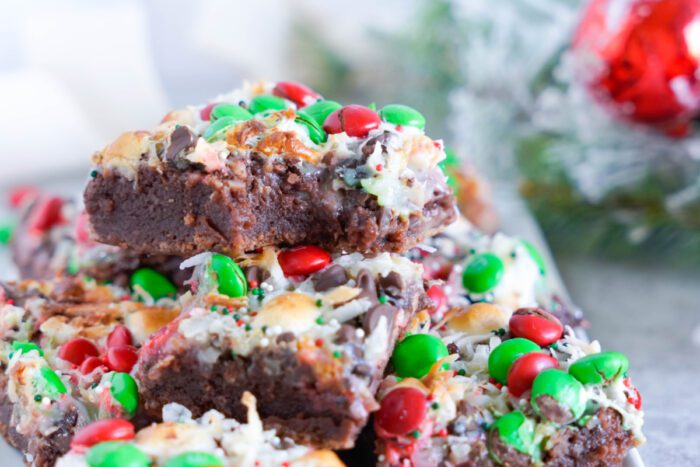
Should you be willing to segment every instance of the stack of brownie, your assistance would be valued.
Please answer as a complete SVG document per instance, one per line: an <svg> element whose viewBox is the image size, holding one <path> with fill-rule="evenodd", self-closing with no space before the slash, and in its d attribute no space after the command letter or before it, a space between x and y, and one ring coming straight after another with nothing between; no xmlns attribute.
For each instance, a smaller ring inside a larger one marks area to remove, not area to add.
<svg viewBox="0 0 700 467"><path fill-rule="evenodd" d="M295 82L250 84L203 105L170 112L154 130L126 132L94 156L82 212L72 202L35 193L24 200L22 222L13 242L14 259L26 280L4 284L0 314L0 359L5 373L0 381L0 431L35 465L65 466L341 465L337 452L348 464L436 465L620 463L629 449L642 441L639 397L626 374L627 358L581 339L582 316L548 290L544 262L532 244L500 234L484 235L458 214L453 188L460 189L460 208L477 224L491 227L493 218L474 181L446 162L442 143L425 135L425 118L405 105L340 105Z"/></svg>

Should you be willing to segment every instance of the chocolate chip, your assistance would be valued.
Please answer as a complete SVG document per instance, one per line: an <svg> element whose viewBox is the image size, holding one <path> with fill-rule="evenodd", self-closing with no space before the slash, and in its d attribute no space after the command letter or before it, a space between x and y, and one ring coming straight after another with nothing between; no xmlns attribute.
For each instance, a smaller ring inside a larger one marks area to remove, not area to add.
<svg viewBox="0 0 700 467"><path fill-rule="evenodd" d="M377 144L381 144L383 154L387 152L387 145L393 137L392 132L385 131L385 132L368 140L362 148L362 152L363 156L368 157L374 153Z"/></svg>
<svg viewBox="0 0 700 467"><path fill-rule="evenodd" d="M544 418L555 423L566 424L574 420L571 410L561 404L551 396L545 394L537 397L536 401L538 409Z"/></svg>
<svg viewBox="0 0 700 467"><path fill-rule="evenodd" d="M372 303L376 303L378 299L376 284L373 276L371 272L366 269L362 269L358 274L356 278L356 286L362 290L357 298L365 298L369 299Z"/></svg>
<svg viewBox="0 0 700 467"><path fill-rule="evenodd" d="M358 340L355 328L352 326L347 324L343 324L337 331L334 339L334 343L339 344L344 344L349 342L353 342Z"/></svg>
<svg viewBox="0 0 700 467"><path fill-rule="evenodd" d="M394 271L391 271L388 275L381 277L380 275L379 283L385 294L395 298L400 298L405 287L404 281L401 275Z"/></svg>
<svg viewBox="0 0 700 467"><path fill-rule="evenodd" d="M280 334L279 334L276 339L277 344L278 343L287 343L291 342L295 340L295 336L294 333L290 332L285 332Z"/></svg>
<svg viewBox="0 0 700 467"><path fill-rule="evenodd" d="M397 308L388 304L378 304L371 308L365 315L363 321L363 328L368 335L370 333L375 329L379 322L381 317L384 316L387 321L388 329L391 330L393 326L397 311Z"/></svg>
<svg viewBox="0 0 700 467"><path fill-rule="evenodd" d="M372 368L369 364L363 363L362 363L355 366L352 371L355 374L362 377L367 377L371 375L372 373Z"/></svg>
<svg viewBox="0 0 700 467"><path fill-rule="evenodd" d="M504 442L497 429L492 429L487 436L487 441L490 454L496 459L499 464L503 465L524 466L531 465L532 461L529 455L522 453Z"/></svg>
<svg viewBox="0 0 700 467"><path fill-rule="evenodd" d="M335 264L316 273L312 276L312 280L315 290L319 292L323 292L330 289L347 283L348 277L346 270L342 266Z"/></svg>
<svg viewBox="0 0 700 467"><path fill-rule="evenodd" d="M459 349L457 345L454 343L450 343L447 345L447 349L450 355L451 354L455 354L459 353Z"/></svg>
<svg viewBox="0 0 700 467"><path fill-rule="evenodd" d="M176 128L171 135L169 144L165 154L165 159L171 161L175 161L177 156L184 150L194 147L198 137L186 126L182 125Z"/></svg>

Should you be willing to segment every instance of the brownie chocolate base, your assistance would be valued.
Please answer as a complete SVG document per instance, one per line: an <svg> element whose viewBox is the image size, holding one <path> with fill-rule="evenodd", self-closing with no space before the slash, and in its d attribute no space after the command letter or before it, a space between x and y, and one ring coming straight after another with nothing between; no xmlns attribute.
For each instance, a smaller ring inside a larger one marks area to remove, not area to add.
<svg viewBox="0 0 700 467"><path fill-rule="evenodd" d="M172 401L186 406L196 418L213 408L232 418L245 421L246 408L240 402L244 390L253 393L258 401L259 413L266 427L277 429L281 436L287 436L302 444L331 449L346 449L352 447L355 439L367 421L365 409L358 410L358 404L364 407L373 401L373 393L381 375L369 375L371 380L361 393L354 393L345 378L319 378L311 366L300 362L295 352L288 348L268 349L257 348L247 357L223 354L210 367L199 362L194 351L189 350L177 357L159 356L141 365L136 375L143 404L143 413L137 418L160 422L163 406Z"/></svg>
<svg viewBox="0 0 700 467"><path fill-rule="evenodd" d="M37 432L26 434L19 433L13 426L12 416L14 406L7 396L7 377L3 370L0 374L0 435L11 445L22 453L26 464L38 467L53 467L57 459L69 451L72 437L77 427L79 418L77 411L68 412L58 424L55 431L47 435Z"/></svg>
<svg viewBox="0 0 700 467"><path fill-rule="evenodd" d="M106 169L89 182L85 190L84 199L93 232L98 241L144 252L187 256L206 251L213 251L234 255L271 245L315 244L331 251L357 251L367 253L383 251L402 252L437 232L457 218L452 192L436 192L420 212L403 218L378 205L375 197L357 188L336 190L331 186L339 167L329 164L304 172L296 159L280 159L254 154L248 157L238 156L229 161L230 175L208 174L193 168L181 170L169 164L161 170L141 165L132 181L114 169Z"/></svg>

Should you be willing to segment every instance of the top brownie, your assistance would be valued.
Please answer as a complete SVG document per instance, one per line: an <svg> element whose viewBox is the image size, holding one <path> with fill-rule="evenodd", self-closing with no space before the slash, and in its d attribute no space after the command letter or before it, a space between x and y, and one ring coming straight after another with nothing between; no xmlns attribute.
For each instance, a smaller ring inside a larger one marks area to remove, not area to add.
<svg viewBox="0 0 700 467"><path fill-rule="evenodd" d="M441 142L424 135L425 118L418 112L404 105L387 105L377 111L367 106L338 104L295 82L255 83L216 98L208 105L190 107L169 113L154 130L126 132L93 157L94 168L85 192L85 204L95 240L144 252L186 256L209 250L234 255L272 245L315 244L332 251L403 252L456 219L455 202L439 164L446 156Z"/></svg>

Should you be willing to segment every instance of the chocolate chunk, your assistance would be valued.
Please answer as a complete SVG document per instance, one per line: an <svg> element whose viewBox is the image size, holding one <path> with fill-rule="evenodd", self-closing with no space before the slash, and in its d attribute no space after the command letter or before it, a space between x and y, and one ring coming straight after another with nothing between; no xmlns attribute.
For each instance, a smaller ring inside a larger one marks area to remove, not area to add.
<svg viewBox="0 0 700 467"><path fill-rule="evenodd" d="M355 366L352 371L355 374L362 377L367 377L371 375L372 373L372 368L369 364L363 363L362 363Z"/></svg>
<svg viewBox="0 0 700 467"><path fill-rule="evenodd" d="M344 344L350 342L354 342L358 340L356 333L356 329L352 326L347 324L343 324L336 333L334 343L339 344Z"/></svg>
<svg viewBox="0 0 700 467"><path fill-rule="evenodd" d="M489 451L500 465L525 466L532 465L532 461L529 455L518 451L515 448L510 446L503 441L498 430L493 429L489 433L487 439Z"/></svg>
<svg viewBox="0 0 700 467"><path fill-rule="evenodd" d="M405 287L405 283L402 276L395 271L391 271L388 275L384 276L380 276L379 283L385 294L395 298L400 298L402 294Z"/></svg>
<svg viewBox="0 0 700 467"><path fill-rule="evenodd" d="M84 300L84 290L80 283L72 279L60 279L55 286L51 294L53 299L60 302L78 303Z"/></svg>
<svg viewBox="0 0 700 467"><path fill-rule="evenodd" d="M374 153L377 144L381 145L383 154L387 152L387 145L393 137L392 132L385 131L385 132L368 140L362 148L362 152L363 156L368 157Z"/></svg>
<svg viewBox="0 0 700 467"><path fill-rule="evenodd" d="M457 354L459 353L459 349L457 345L454 343L450 343L447 345L447 349L450 355L453 354Z"/></svg>
<svg viewBox="0 0 700 467"><path fill-rule="evenodd" d="M544 418L555 423L566 424L574 420L571 410L557 402L553 397L545 394L537 397L537 407Z"/></svg>
<svg viewBox="0 0 700 467"><path fill-rule="evenodd" d="M285 332L280 334L279 334L276 339L277 344L278 343L288 343L294 341L295 337L294 333L290 332Z"/></svg>
<svg viewBox="0 0 700 467"><path fill-rule="evenodd" d="M374 278L369 270L363 268L358 274L356 280L356 286L362 290L362 291L357 298L365 298L369 299L373 303L378 302L378 297L376 285Z"/></svg>
<svg viewBox="0 0 700 467"><path fill-rule="evenodd" d="M177 127L170 136L170 142L165 154L165 159L169 161L175 162L176 166L178 166L177 157L182 151L194 147L198 137L186 126L182 125ZM185 164L185 169L190 164Z"/></svg>
<svg viewBox="0 0 700 467"><path fill-rule="evenodd" d="M384 316L387 321L388 329L392 329L397 311L397 308L388 304L378 304L371 308L365 315L363 321L363 328L367 334L371 333L377 326L381 317Z"/></svg>
<svg viewBox="0 0 700 467"><path fill-rule="evenodd" d="M316 273L312 276L312 281L314 285L314 289L319 292L323 292L330 289L347 283L348 277L346 270L342 266L335 264Z"/></svg>

